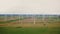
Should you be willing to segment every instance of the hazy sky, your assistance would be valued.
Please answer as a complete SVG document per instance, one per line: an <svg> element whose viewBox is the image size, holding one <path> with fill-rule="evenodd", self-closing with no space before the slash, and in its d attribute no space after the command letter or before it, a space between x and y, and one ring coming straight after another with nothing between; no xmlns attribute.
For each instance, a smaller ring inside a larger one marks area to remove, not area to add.
<svg viewBox="0 0 60 34"><path fill-rule="evenodd" d="M60 14L60 0L0 0L0 14L6 13L10 13L13 14L11 13L17 14L17 13L21 14L25 13L23 14L27 13L25 14Z"/></svg>

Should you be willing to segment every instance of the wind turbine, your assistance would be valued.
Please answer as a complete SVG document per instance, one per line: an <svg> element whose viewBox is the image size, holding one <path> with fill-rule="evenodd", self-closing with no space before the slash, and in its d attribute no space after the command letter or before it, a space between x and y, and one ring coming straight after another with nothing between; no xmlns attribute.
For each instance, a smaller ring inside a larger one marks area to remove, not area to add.
<svg viewBox="0 0 60 34"><path fill-rule="evenodd" d="M7 21L7 15L5 13L5 19L3 20Z"/></svg>
<svg viewBox="0 0 60 34"><path fill-rule="evenodd" d="M35 17L35 15L33 15L33 20L35 25L36 24Z"/></svg>
<svg viewBox="0 0 60 34"><path fill-rule="evenodd" d="M48 20L47 19L48 15L47 18L44 14L43 17L43 22L45 27L47 27L48 23L47 22Z"/></svg>

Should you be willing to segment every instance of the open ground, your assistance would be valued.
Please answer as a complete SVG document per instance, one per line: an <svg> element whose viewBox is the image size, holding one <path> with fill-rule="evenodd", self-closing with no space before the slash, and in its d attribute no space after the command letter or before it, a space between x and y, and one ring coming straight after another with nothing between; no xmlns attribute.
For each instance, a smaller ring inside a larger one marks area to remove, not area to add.
<svg viewBox="0 0 60 34"><path fill-rule="evenodd" d="M15 18L8 18L5 22L4 19L1 20L0 18L0 34L60 34L60 20L58 21L55 20L55 21L53 21L50 23L50 22L48 22L48 20L45 21L42 21L42 20L38 19L35 18L35 24L34 24L34 19L33 18L24 18L24 19L20 19L19 21L18 17L15 17ZM46 24L44 25L44 23ZM46 23L45 22L46 22ZM47 24L48 23L48 24Z"/></svg>

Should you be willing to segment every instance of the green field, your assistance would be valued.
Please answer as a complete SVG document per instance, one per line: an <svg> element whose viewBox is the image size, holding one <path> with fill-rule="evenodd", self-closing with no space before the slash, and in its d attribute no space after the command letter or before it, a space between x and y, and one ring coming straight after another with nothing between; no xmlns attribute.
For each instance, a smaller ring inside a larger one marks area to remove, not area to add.
<svg viewBox="0 0 60 34"><path fill-rule="evenodd" d="M36 27L38 28L34 27L35 28L29 27L24 28L12 27L0 27L0 34L60 34L60 27L47 28L48 27Z"/></svg>
<svg viewBox="0 0 60 34"><path fill-rule="evenodd" d="M46 16L46 14L43 20L43 16L39 16L35 15L35 17L33 14L31 18L30 14L28 17L27 15L23 16L23 19L22 16L17 16L19 15L15 16L17 15L11 17L11 15L8 15L5 21L5 17L4 16L0 16L0 34L60 34L60 16L58 16L58 19L56 15L55 16L51 15L53 16ZM35 21L35 25L34 23ZM44 26L44 24L45 24L45 25ZM46 25L47 25L47 26L46 27Z"/></svg>

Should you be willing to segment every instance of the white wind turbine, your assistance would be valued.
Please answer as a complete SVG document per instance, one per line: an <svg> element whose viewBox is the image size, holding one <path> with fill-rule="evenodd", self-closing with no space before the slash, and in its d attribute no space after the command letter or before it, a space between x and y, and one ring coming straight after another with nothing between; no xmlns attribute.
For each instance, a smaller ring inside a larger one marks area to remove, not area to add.
<svg viewBox="0 0 60 34"><path fill-rule="evenodd" d="M33 15L33 20L35 25L36 24L35 17L35 15Z"/></svg>
<svg viewBox="0 0 60 34"><path fill-rule="evenodd" d="M5 19L3 20L7 21L7 15L5 13Z"/></svg>

